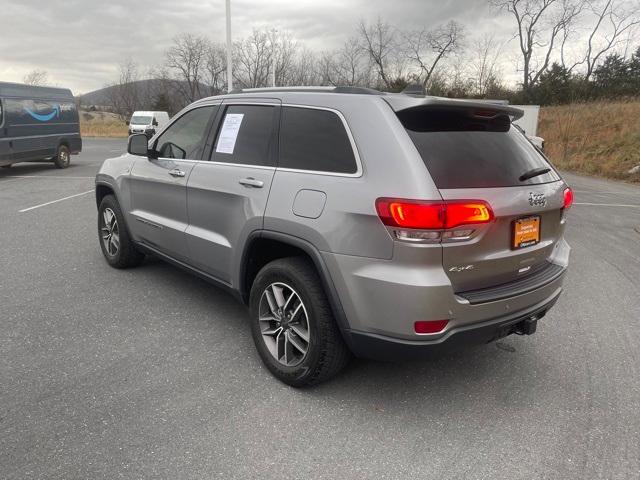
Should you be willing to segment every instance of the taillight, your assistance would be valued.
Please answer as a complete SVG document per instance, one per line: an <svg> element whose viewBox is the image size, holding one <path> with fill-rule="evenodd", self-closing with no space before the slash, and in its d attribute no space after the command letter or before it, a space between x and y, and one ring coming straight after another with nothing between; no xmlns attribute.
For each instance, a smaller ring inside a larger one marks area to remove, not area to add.
<svg viewBox="0 0 640 480"><path fill-rule="evenodd" d="M401 199L379 198L376 202L376 209L379 216L385 225L393 227L428 230L437 230L450 229L463 225L487 223L493 219L493 213L489 205L485 201L471 200L461 200L438 202L421 201Z"/></svg>
<svg viewBox="0 0 640 480"><path fill-rule="evenodd" d="M446 212L446 216L445 229L454 228L461 225L489 223L493 218L493 213L489 206L486 202L474 201L450 202L445 204Z"/></svg>
<svg viewBox="0 0 640 480"><path fill-rule="evenodd" d="M567 187L564 191L564 208L565 210L569 209L572 205L574 201L574 194L571 188Z"/></svg>
<svg viewBox="0 0 640 480"><path fill-rule="evenodd" d="M420 334L431 334L438 333L444 330L449 321L450 320L431 320L429 321L416 321L414 324L414 329L415 333Z"/></svg>
<svg viewBox="0 0 640 480"><path fill-rule="evenodd" d="M424 202L395 199L380 198L376 202L376 208L379 216L385 225L396 227L416 229L442 229L444 225L445 217L443 204L439 202Z"/></svg>

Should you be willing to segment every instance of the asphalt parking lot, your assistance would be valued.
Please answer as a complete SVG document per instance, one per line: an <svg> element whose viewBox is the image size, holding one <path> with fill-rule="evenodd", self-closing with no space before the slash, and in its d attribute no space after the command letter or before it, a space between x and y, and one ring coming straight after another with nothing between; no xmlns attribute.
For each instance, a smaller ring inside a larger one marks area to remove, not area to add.
<svg viewBox="0 0 640 480"><path fill-rule="evenodd" d="M338 379L311 389L295 390L277 382L262 366L252 344L244 307L217 288L159 261L150 260L136 270L112 270L103 259L97 240L93 178L103 159L123 152L124 140L85 140L84 152L64 171L47 164L20 164L0 174L0 479L197 478L481 479L574 478L632 479L640 476L640 187L566 174L577 195L566 233L572 249L572 263L561 299L532 337L509 337L499 342L441 359L402 365L356 361Z"/></svg>

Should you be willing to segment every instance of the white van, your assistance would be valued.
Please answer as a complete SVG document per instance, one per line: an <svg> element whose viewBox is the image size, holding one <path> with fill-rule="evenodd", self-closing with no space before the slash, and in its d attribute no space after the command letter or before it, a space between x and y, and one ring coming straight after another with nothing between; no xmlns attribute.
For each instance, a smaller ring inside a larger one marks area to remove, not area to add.
<svg viewBox="0 0 640 480"><path fill-rule="evenodd" d="M129 135L136 134L145 134L149 139L161 128L169 122L169 116L167 112L159 111L135 111L127 125L129 126L128 133Z"/></svg>

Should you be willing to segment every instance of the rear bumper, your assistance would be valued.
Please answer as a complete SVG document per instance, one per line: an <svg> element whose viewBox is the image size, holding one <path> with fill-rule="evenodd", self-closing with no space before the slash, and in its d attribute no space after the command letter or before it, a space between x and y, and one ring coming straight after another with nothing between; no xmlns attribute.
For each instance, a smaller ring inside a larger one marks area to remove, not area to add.
<svg viewBox="0 0 640 480"><path fill-rule="evenodd" d="M531 334L535 331L538 320L544 317L560 296L561 288L552 297L528 310L471 325L467 325L451 329L445 335L433 340L416 341L395 338L377 334L350 331L347 333L348 341L353 352L357 357L388 361L398 361L432 357L467 348L475 345L486 344L514 333L521 334Z"/></svg>
<svg viewBox="0 0 640 480"><path fill-rule="evenodd" d="M520 311L524 313L546 304L560 292L568 263L570 248L565 241L561 239L554 248L554 254L549 257L550 266L537 274L530 275L518 281L483 291L456 293L442 265L441 251L435 248L405 248L411 254L404 257L399 247L392 260L383 260L323 253L323 258L338 293L348 326L342 330L375 337L391 338L412 342L435 342L450 335L450 331L460 331L469 327L500 319L508 320ZM416 334L413 326L417 320L449 320L445 331L437 334L424 335Z"/></svg>

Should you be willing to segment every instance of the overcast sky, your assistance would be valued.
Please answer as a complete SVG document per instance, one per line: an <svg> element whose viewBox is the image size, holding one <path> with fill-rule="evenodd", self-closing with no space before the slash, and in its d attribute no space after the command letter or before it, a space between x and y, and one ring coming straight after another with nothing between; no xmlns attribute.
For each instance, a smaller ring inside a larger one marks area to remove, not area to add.
<svg viewBox="0 0 640 480"><path fill-rule="evenodd" d="M0 45L0 80L21 82L25 74L34 69L46 70L52 83L70 88L77 94L101 88L115 79L119 62L130 57L143 68L163 63L163 54L175 35L185 32L205 35L222 43L225 38L225 0L59 0L0 0L0 10L3 24ZM354 31L359 20L373 20L378 16L404 30L436 26L454 19L465 25L468 36L480 37L485 33L495 33L500 40L507 41L513 31L511 18L492 9L485 0L232 0L232 31L234 39L242 38L254 28L268 27L291 32L295 39L314 50L329 50L339 47ZM510 66L503 73L508 77L514 74L514 67ZM505 50L505 55L512 55L515 42Z"/></svg>

